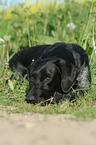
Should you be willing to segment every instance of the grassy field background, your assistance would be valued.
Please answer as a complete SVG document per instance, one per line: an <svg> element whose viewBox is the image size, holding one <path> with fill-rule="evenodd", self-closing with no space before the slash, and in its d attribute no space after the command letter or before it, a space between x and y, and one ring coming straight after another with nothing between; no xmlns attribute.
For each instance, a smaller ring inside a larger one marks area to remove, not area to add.
<svg viewBox="0 0 96 145"><path fill-rule="evenodd" d="M7 9L0 8L0 36L5 42L4 44L0 39L0 98L0 110L5 111L9 113L21 113L25 114L30 113L34 113L53 114L71 114L76 116L76 118L96 118L96 56L95 52L96 52L95 48L96 36L96 0L92 1L93 0L87 1L80 1L66 0L62 4L55 2L47 5L47 1L44 3L37 3L35 6L30 3L23 3L18 6L11 7ZM13 74L8 68L7 63L11 56L20 50L26 47L38 45L43 44L52 44L56 42L75 43L81 45L85 49L88 54L90 63L91 70L92 82L91 88L89 94L85 94L84 98L78 100L74 103L69 103L67 100L58 104L50 104L44 107L40 106L40 104L35 105L27 104L25 100L26 92L28 86L28 82L25 78L22 83L15 81L11 81L9 77Z"/></svg>

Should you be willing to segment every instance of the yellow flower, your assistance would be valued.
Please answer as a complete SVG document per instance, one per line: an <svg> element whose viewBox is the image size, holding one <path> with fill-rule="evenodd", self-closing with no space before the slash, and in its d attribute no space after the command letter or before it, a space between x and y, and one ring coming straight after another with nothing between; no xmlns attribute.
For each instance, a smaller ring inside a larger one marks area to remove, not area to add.
<svg viewBox="0 0 96 145"><path fill-rule="evenodd" d="M29 19L28 18L28 22L30 25L35 23L35 20Z"/></svg>
<svg viewBox="0 0 96 145"><path fill-rule="evenodd" d="M35 5L37 6L31 6L31 8L30 9L33 14L35 14L40 8L41 7L40 4Z"/></svg>
<svg viewBox="0 0 96 145"><path fill-rule="evenodd" d="M0 8L0 13L3 11L1 7Z"/></svg>
<svg viewBox="0 0 96 145"><path fill-rule="evenodd" d="M4 19L11 19L12 17L12 13L13 9L11 7L5 14Z"/></svg>

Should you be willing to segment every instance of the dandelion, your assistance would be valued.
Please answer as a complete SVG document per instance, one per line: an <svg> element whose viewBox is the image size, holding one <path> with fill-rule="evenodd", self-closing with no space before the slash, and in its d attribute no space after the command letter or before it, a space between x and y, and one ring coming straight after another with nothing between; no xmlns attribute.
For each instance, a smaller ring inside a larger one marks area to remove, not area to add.
<svg viewBox="0 0 96 145"><path fill-rule="evenodd" d="M5 42L1 37L0 39L0 44L6 43Z"/></svg>
<svg viewBox="0 0 96 145"><path fill-rule="evenodd" d="M6 20L7 18L8 20L12 18L12 14L13 8L11 8L6 12L8 13L5 13L4 19Z"/></svg>
<svg viewBox="0 0 96 145"><path fill-rule="evenodd" d="M10 34L9 36L4 36L5 41L9 41L11 38Z"/></svg>
<svg viewBox="0 0 96 145"><path fill-rule="evenodd" d="M37 6L31 6L30 11L34 14L38 12L38 11L42 6L39 4L35 5Z"/></svg>
<svg viewBox="0 0 96 145"><path fill-rule="evenodd" d="M67 24L67 26L69 29L70 30L74 30L75 29L75 25L72 21L71 23Z"/></svg>

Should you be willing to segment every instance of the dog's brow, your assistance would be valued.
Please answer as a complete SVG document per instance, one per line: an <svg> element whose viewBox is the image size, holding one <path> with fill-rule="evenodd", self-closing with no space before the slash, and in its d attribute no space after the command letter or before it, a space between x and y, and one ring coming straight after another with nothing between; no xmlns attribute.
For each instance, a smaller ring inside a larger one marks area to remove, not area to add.
<svg viewBox="0 0 96 145"><path fill-rule="evenodd" d="M53 74L55 71L55 65L52 63L48 64L48 67L46 69L47 73L49 74Z"/></svg>
<svg viewBox="0 0 96 145"><path fill-rule="evenodd" d="M49 74L46 70L48 69L42 69L40 72L40 77L42 82L46 77L51 77L51 73L49 71Z"/></svg>

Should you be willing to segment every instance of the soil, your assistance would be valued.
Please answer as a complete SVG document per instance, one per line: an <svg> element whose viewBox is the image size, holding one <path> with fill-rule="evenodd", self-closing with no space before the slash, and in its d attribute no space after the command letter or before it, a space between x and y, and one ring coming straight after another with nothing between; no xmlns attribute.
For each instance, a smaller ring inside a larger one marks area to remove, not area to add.
<svg viewBox="0 0 96 145"><path fill-rule="evenodd" d="M96 145L96 119L88 121L78 121L70 119L68 118L74 118L74 116L68 115L63 115L65 114L59 115L43 115L39 114L25 115L17 114L5 115L7 114L3 112L3 118L1 112L0 119L0 145Z"/></svg>

